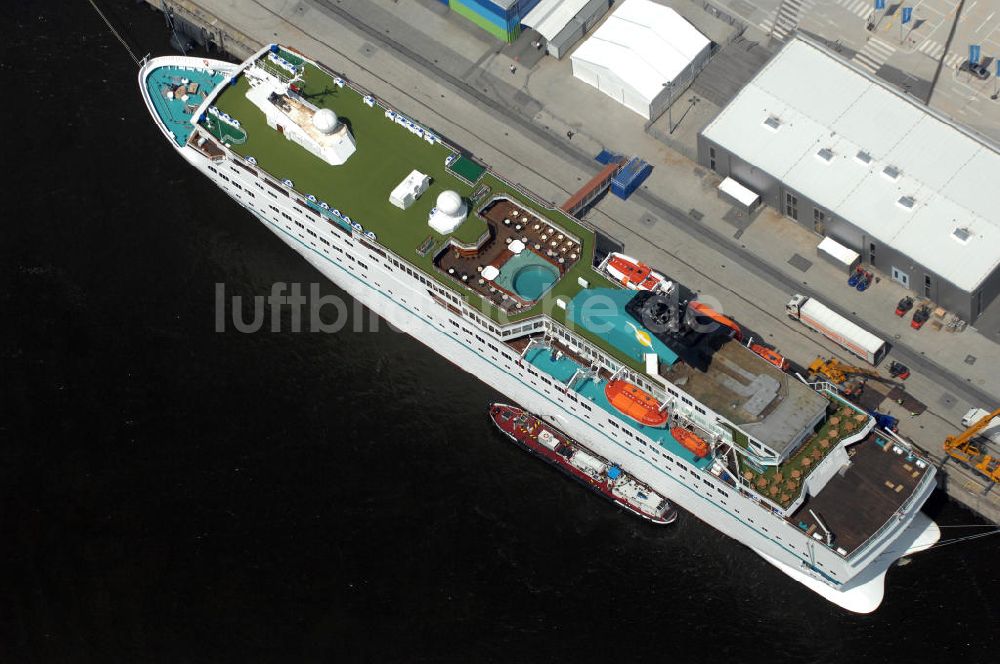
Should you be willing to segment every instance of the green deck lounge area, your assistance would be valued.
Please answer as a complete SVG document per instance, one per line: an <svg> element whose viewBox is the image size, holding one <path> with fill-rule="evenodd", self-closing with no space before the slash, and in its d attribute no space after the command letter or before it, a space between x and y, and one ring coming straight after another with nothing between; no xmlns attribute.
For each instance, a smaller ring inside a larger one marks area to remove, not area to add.
<svg viewBox="0 0 1000 664"><path fill-rule="evenodd" d="M362 97L348 87L338 88L331 80L328 87L304 84L301 95L313 104L333 110L349 128L357 143L357 150L343 166L331 166L268 126L264 114L246 96L249 85L245 77L241 77L217 99L216 107L239 120L248 137L244 144L230 146L233 151L245 157L252 156L260 167L279 180L292 180L295 190L305 195L312 194L377 234L379 241L409 260L417 260L416 249L428 234L434 234L426 222L438 194L450 188L466 198L472 193L472 188L446 171L445 160L453 153L443 144L432 145L386 118L381 108L370 108L363 103ZM389 194L414 168L432 177L431 187L407 210L402 210L389 203ZM485 230L485 223L471 215L454 234L463 243L474 243Z"/></svg>
<svg viewBox="0 0 1000 664"><path fill-rule="evenodd" d="M778 466L768 467L762 474L748 468L742 471L744 480L762 495L766 495L772 500L783 507L788 507L800 493L805 480L815 467L846 438L856 435L867 423L869 417L848 404L831 398L831 412L815 433L807 439L793 455ZM733 437L741 447L746 447L746 437Z"/></svg>
<svg viewBox="0 0 1000 664"><path fill-rule="evenodd" d="M238 120L248 139L229 148L243 157L253 157L259 167L278 180L291 180L294 189L304 196L311 195L337 209L376 235L377 242L468 300L471 305L502 325L545 313L564 325L573 327L564 310L556 305L557 298L568 302L583 289L578 280L582 277L593 288L614 288L611 283L593 269L595 238L593 231L559 211L550 208L440 142L432 144L385 117L384 108L376 104L373 109L364 102L364 95L347 85L339 87L330 75L305 59L303 78L297 83L302 97L319 108L330 108L350 128L358 149L342 167L329 165L267 125L264 113L245 96L250 84L242 75L220 94L213 105ZM451 236L442 236L429 227L427 219L439 193L451 189L467 199L485 186L490 193L479 204L504 194L582 241L580 258L536 305L509 315L436 269L432 259L451 238L463 244L475 244L486 230L486 222L473 212ZM431 187L406 211L389 203L389 193L414 169L431 176ZM581 328L577 332L608 353L641 372L643 366L634 359L624 357L602 339ZM456 168L462 176L479 178L471 185L450 171ZM433 249L422 254L417 251L430 237ZM449 169L445 160L454 157Z"/></svg>

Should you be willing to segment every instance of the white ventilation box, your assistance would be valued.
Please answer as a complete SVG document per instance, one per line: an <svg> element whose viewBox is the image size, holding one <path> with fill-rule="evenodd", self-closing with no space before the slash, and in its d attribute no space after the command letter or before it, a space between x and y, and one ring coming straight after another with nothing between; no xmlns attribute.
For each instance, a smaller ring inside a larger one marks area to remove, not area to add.
<svg viewBox="0 0 1000 664"><path fill-rule="evenodd" d="M390 194L389 199L390 203L399 208L404 210L409 208L429 187L430 183L430 177L416 170L412 170L410 174L399 184L394 188Z"/></svg>

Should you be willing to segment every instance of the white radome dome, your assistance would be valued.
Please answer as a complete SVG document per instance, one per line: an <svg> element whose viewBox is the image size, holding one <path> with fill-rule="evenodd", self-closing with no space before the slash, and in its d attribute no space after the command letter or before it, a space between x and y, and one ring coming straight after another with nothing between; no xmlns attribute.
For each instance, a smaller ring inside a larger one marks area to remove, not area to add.
<svg viewBox="0 0 1000 664"><path fill-rule="evenodd" d="M322 134L331 134L336 130L339 121L337 115L330 109L323 108L316 111L313 116L312 121L315 128Z"/></svg>
<svg viewBox="0 0 1000 664"><path fill-rule="evenodd" d="M436 207L444 214L452 216L459 214L463 206L462 200L460 196L457 192L451 190L447 190L440 193L437 198Z"/></svg>

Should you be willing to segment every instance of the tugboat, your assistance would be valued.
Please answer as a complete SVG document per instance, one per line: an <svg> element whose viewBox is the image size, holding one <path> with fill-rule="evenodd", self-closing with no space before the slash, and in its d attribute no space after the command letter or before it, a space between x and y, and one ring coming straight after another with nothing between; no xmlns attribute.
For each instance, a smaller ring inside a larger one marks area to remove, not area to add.
<svg viewBox="0 0 1000 664"><path fill-rule="evenodd" d="M648 486L625 473L618 465L612 463L586 448L522 408L500 403L493 403L490 407L490 417L499 430L516 443L609 500L652 523L661 525L673 523L677 518L677 513L667 500L655 492Z"/></svg>

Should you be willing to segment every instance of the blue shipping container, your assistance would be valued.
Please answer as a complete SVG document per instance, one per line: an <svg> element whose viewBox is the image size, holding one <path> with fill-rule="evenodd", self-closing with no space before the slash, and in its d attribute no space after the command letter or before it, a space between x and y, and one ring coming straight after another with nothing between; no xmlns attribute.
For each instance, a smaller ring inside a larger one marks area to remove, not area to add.
<svg viewBox="0 0 1000 664"><path fill-rule="evenodd" d="M615 161L620 161L623 157L623 155L617 154L605 149L603 149L595 158L595 160L602 164L606 165Z"/></svg>
<svg viewBox="0 0 1000 664"><path fill-rule="evenodd" d="M611 192L622 199L626 199L638 188L651 172L652 168L647 162L637 157L633 157L616 175L613 179L611 185Z"/></svg>

